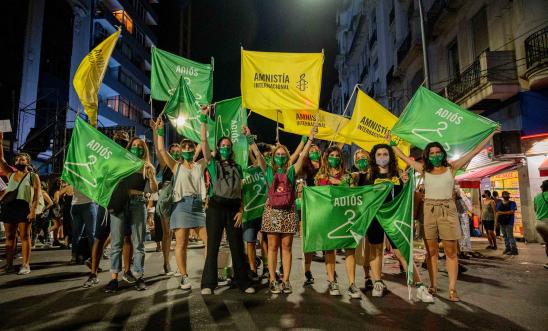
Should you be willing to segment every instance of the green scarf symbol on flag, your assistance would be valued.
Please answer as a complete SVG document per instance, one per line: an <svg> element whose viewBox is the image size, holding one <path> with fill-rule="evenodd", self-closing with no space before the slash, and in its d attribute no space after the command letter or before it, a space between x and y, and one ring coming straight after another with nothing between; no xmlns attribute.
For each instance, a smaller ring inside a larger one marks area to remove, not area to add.
<svg viewBox="0 0 548 331"><path fill-rule="evenodd" d="M198 63L157 48L152 48L151 57L152 57L151 78L151 97L156 100L168 101L179 85L179 79L183 78L199 104L202 105L211 103L213 92L213 65Z"/></svg>
<svg viewBox="0 0 548 331"><path fill-rule="evenodd" d="M79 117L77 117L68 150L61 178L82 193L105 208L108 206L112 193L119 182L124 178L142 168L144 163L128 151L120 146L103 134L98 131Z"/></svg>
<svg viewBox="0 0 548 331"><path fill-rule="evenodd" d="M243 223L262 217L267 197L267 193L268 187L264 173L259 166L252 166L243 170L242 190L243 194Z"/></svg>
<svg viewBox="0 0 548 331"><path fill-rule="evenodd" d="M370 222L392 188L393 184L388 182L376 185L355 187L335 186L303 187L303 201L302 210L303 220L304 252L310 252L324 250L330 250L346 248L355 248L357 244L355 236L350 230L358 219Z"/></svg>
<svg viewBox="0 0 548 331"><path fill-rule="evenodd" d="M199 119L200 113L200 106L194 97L182 76L179 80L179 85L165 106L163 111L172 124L176 129L179 134L197 143L201 143L200 131L201 129L201 123ZM208 142L211 149L214 149L215 143L215 130L214 121L208 118Z"/></svg>
<svg viewBox="0 0 548 331"><path fill-rule="evenodd" d="M419 88L392 129L390 133L422 149L429 143L435 141L440 142L446 151L449 159L455 159L465 154L474 148L497 128L497 123L458 106L450 101L423 87Z"/></svg>
<svg viewBox="0 0 548 331"><path fill-rule="evenodd" d="M242 132L242 126L247 126L247 117L241 107L241 97L238 97L217 102L215 105L215 143L222 137L228 137L232 140L234 154L236 163L240 165L243 169L247 168L249 155L249 147L246 136Z"/></svg>

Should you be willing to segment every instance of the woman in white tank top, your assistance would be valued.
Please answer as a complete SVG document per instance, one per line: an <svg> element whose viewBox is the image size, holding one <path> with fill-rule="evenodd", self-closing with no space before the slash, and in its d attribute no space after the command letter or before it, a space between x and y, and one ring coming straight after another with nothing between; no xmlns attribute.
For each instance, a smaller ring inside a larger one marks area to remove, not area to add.
<svg viewBox="0 0 548 331"><path fill-rule="evenodd" d="M410 166L423 174L425 190L424 213L424 236L427 253L427 261L431 284L429 291L435 296L437 289L438 255L438 239L441 239L445 251L449 282L449 301L460 301L456 289L456 284L458 272L458 241L461 237L460 225L453 196L454 186L454 178L457 170L465 166L491 139L494 134L501 131L497 129L473 149L459 159L452 161L447 161L447 153L439 142L430 142L423 151L423 162L419 162L405 155L394 143L390 142L396 154Z"/></svg>

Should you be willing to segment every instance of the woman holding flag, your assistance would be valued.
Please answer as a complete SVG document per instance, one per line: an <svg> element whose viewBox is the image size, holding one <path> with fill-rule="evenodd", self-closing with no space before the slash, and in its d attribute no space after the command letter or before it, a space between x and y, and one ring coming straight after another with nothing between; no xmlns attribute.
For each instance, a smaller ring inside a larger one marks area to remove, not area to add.
<svg viewBox="0 0 548 331"><path fill-rule="evenodd" d="M164 149L163 134L163 122L161 116L153 125L154 128L155 144L157 154L165 165L173 175L172 180L174 207L170 214L169 222L170 226L164 230L170 233L173 229L176 239L176 248L175 253L178 270L181 275L180 288L186 290L191 290L191 285L187 270L187 251L190 229L196 229L201 240L207 244L207 236L205 227L206 221L203 205L206 198L206 191L203 173L206 166L204 158L196 162L193 161L196 151L195 143L190 140L184 138L179 145L181 151L173 153L173 148L169 153ZM176 160L180 157L182 161Z"/></svg>
<svg viewBox="0 0 548 331"><path fill-rule="evenodd" d="M346 171L344 159L342 159L342 152L338 146L332 146L325 151L322 156L320 169L315 179L316 186L332 185L349 186L353 186L354 182L352 174ZM351 248L345 248L345 265L349 284L348 293L351 299L358 299L362 297L360 291L355 284L355 272L356 266L355 253L355 249ZM325 261L328 278L328 288L330 295L335 296L341 295L335 275L335 269L336 257L335 250L325 251Z"/></svg>
<svg viewBox="0 0 548 331"><path fill-rule="evenodd" d="M302 171L304 160L308 154L317 131L317 123L312 129L306 143L295 164L290 165L290 153L285 145L277 145L272 152L273 158L272 164L266 164L261 153L253 147L255 157L259 160L259 164L265 173L269 187L263 217L261 232L267 233L268 240L269 288L272 294L282 293L287 294L293 293L289 280L292 258L292 247L293 235L298 231L297 217L295 207L295 190L296 178ZM282 251L282 258L283 276L281 289L276 279L276 268L278 251L281 245Z"/></svg>
<svg viewBox="0 0 548 331"><path fill-rule="evenodd" d="M456 289L456 284L458 272L457 242L461 237L460 223L457 214L455 203L453 198L455 182L454 178L457 170L465 166L491 139L495 133L500 132L499 127L473 149L457 160L447 161L447 153L439 142L431 142L423 149L423 163L406 156L388 136L392 149L396 155L424 176L425 197L424 204L424 235L427 252L427 260L431 283L429 291L432 295L437 295L438 253L438 239L441 239L445 251L449 282L449 300L456 302L460 301Z"/></svg>

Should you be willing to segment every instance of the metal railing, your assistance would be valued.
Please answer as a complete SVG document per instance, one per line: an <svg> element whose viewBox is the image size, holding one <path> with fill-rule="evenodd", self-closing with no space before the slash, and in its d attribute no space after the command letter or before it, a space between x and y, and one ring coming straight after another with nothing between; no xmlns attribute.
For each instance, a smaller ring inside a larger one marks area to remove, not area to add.
<svg viewBox="0 0 548 331"><path fill-rule="evenodd" d="M525 39L524 43L526 56L526 63L528 69L543 61L548 60L548 27L546 27L538 31L537 31Z"/></svg>
<svg viewBox="0 0 548 331"><path fill-rule="evenodd" d="M454 100L458 99L464 95L475 87L479 86L480 83L481 73L480 59L478 57L466 70L452 80L447 86L447 92L449 99Z"/></svg>

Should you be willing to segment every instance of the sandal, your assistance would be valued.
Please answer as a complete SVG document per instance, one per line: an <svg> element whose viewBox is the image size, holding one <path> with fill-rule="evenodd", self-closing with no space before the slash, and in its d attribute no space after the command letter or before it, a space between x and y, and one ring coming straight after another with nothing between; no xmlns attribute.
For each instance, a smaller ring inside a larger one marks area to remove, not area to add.
<svg viewBox="0 0 548 331"><path fill-rule="evenodd" d="M460 300L460 298L459 298L456 290L452 289L450 289L449 292L449 300L453 302L459 302Z"/></svg>
<svg viewBox="0 0 548 331"><path fill-rule="evenodd" d="M428 290L428 291L432 296L436 296L437 294L437 288L433 287L429 287Z"/></svg>

